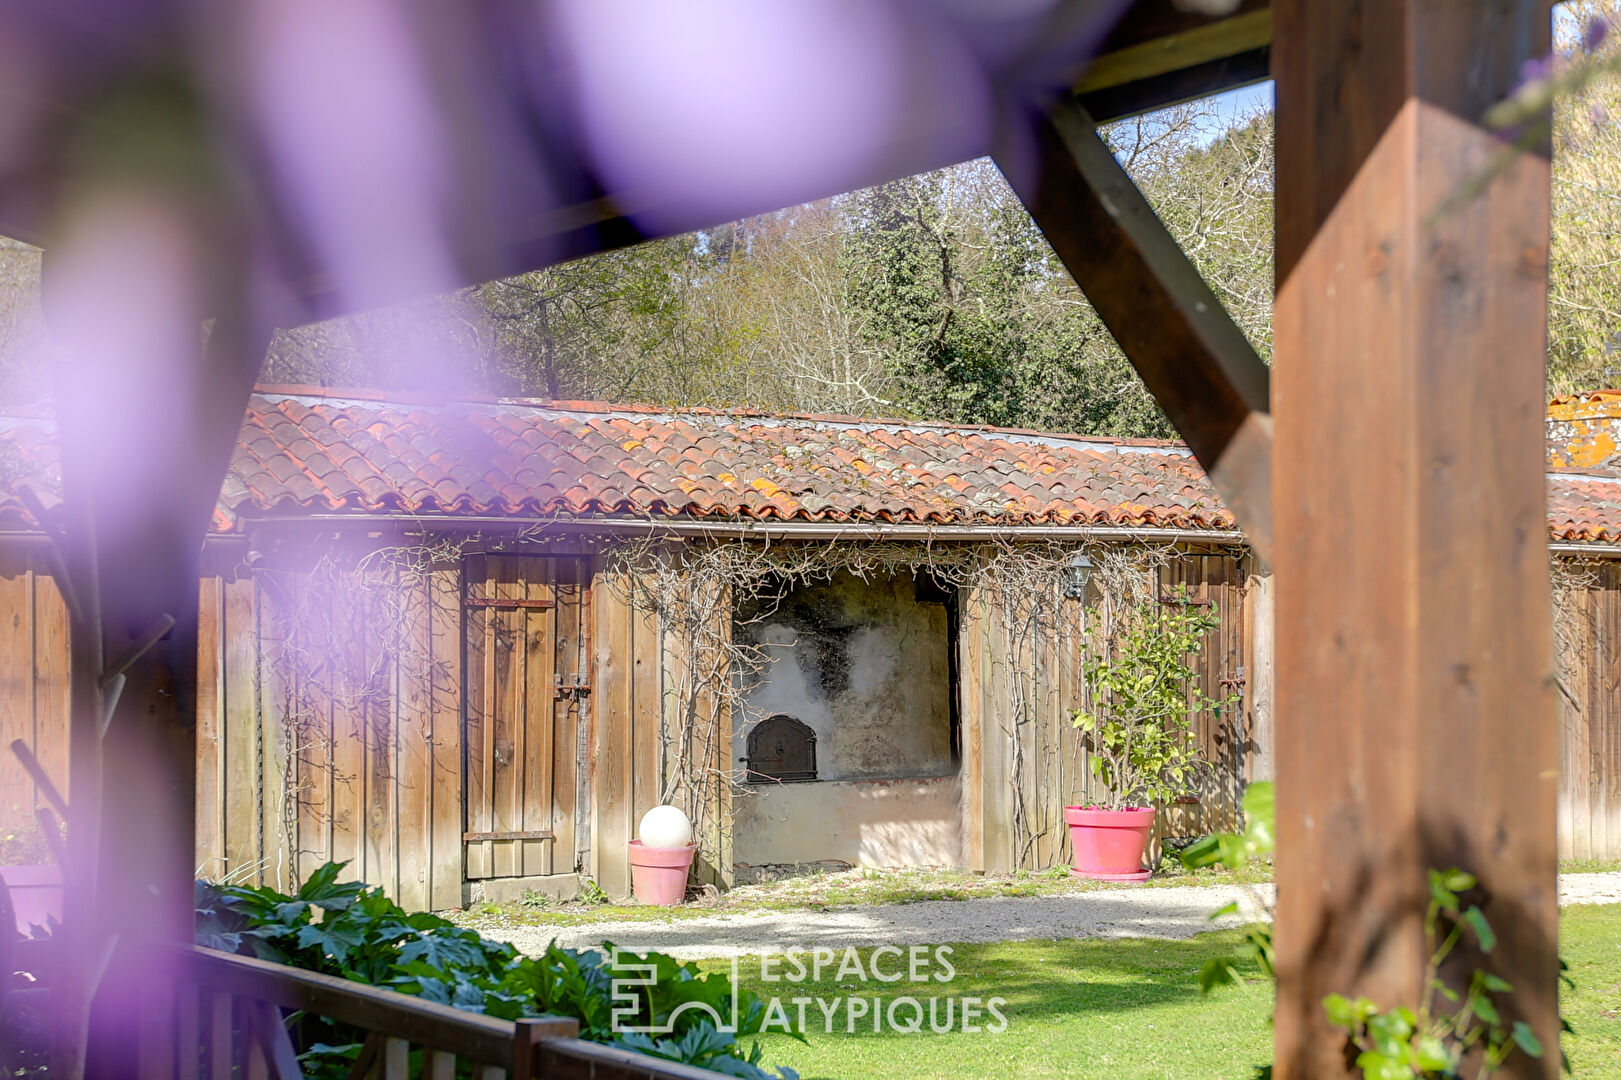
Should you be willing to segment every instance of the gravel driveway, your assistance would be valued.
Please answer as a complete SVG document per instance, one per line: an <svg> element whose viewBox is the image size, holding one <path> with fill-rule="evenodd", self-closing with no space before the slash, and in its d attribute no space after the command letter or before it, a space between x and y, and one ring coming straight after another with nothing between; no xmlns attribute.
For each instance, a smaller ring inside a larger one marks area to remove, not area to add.
<svg viewBox="0 0 1621 1080"><path fill-rule="evenodd" d="M744 955L794 946L805 948L981 942L1036 939L1147 937L1181 939L1215 927L1238 925L1257 917L1272 900L1272 885L1108 889L1063 896L986 898L962 901L930 901L818 911L776 911L694 918L668 922L615 921L565 927L521 926L481 930L486 936L511 942L524 952L539 953L552 939L567 947L595 946L605 939L634 950L656 949L682 959ZM1621 903L1621 873L1562 875L1560 882L1560 904ZM1210 922L1209 913L1236 901L1241 913Z"/></svg>

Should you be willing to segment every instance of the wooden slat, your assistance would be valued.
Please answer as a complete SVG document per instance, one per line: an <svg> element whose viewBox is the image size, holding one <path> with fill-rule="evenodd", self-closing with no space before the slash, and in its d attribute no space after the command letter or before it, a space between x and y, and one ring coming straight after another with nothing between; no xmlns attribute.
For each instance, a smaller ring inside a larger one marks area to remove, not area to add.
<svg viewBox="0 0 1621 1080"><path fill-rule="evenodd" d="M1269 549L1271 506L1271 430L1268 370L1098 134L1092 117L1076 102L1060 102L1037 125L1038 156L1033 166L1014 160L998 161L1035 221L1201 464L1255 549L1265 558Z"/></svg>
<svg viewBox="0 0 1621 1080"><path fill-rule="evenodd" d="M1490 957L1457 956L1459 970L1479 966L1514 985L1506 1004L1550 1048L1557 1045L1555 798L1557 775L1547 563L1543 412L1549 173L1544 153L1518 156L1473 200L1455 198L1503 149L1474 119L1515 87L1524 63L1548 55L1550 26L1545 0L1276 0L1273 63L1277 82L1276 523L1277 773L1278 777L1276 1077L1281 1080L1346 1076L1342 1036L1327 1024L1321 1002L1329 992L1393 1003L1418 1001L1428 952L1422 928L1428 870L1461 865L1483 881L1481 903L1500 940ZM1556 1077L1559 1054L1513 1057L1503 1076Z"/></svg>
<svg viewBox="0 0 1621 1080"><path fill-rule="evenodd" d="M635 674L633 680L633 732L631 810L628 832L623 838L628 842L646 811L659 804L662 780L660 773L662 686L661 632L657 612L639 606L633 622L633 645Z"/></svg>
<svg viewBox="0 0 1621 1080"><path fill-rule="evenodd" d="M302 1075L289 1033L277 1008L268 1002L253 1001L245 1003L245 1012L252 1025L253 1034L265 1056L272 1080L302 1080Z"/></svg>
<svg viewBox="0 0 1621 1080"><path fill-rule="evenodd" d="M189 956L193 980L213 990L291 1010L304 1010L390 1038L406 1039L482 1063L510 1065L514 1033L512 1022L443 1005L416 997L335 977L274 964L253 958L194 947L184 950ZM577 1034L578 1022L565 1018L537 1018L546 1034L564 1036Z"/></svg>
<svg viewBox="0 0 1621 1080"><path fill-rule="evenodd" d="M498 597L496 598L472 598L467 601L469 607L480 607L507 610L551 610L555 604L550 599L513 597Z"/></svg>
<svg viewBox="0 0 1621 1080"><path fill-rule="evenodd" d="M72 797L69 764L69 689L72 675L68 636L68 614L58 585L50 575L36 572L32 577L34 636L34 731L33 748L40 766L71 805Z"/></svg>
<svg viewBox="0 0 1621 1080"><path fill-rule="evenodd" d="M576 869L577 836L576 807L577 783L576 757L581 708L576 697L567 696L554 701L551 764L552 812L551 828L555 835L551 867L552 873L570 873ZM553 654L553 675L567 686L588 677L581 665L580 651L583 638L580 574L581 563L574 560L560 560L552 564L554 594L556 601Z"/></svg>
<svg viewBox="0 0 1621 1080"><path fill-rule="evenodd" d="M381 580L362 584L357 573L356 589L361 601L359 639L363 646L362 667L356 674L356 685L363 688L364 698L355 715L364 733L363 781L361 803L360 846L364 854L364 880L382 887L391 899L399 900L399 866L397 848L398 747L397 706L399 695L398 653L386 643L395 641L400 627L381 625L396 618L392 603L382 604L376 597L383 590L398 590L402 584L397 572Z"/></svg>
<svg viewBox="0 0 1621 1080"><path fill-rule="evenodd" d="M453 563L433 567L429 580L432 662L432 781L430 902L435 911L463 905L464 846L460 838L464 825L462 740L464 728L462 672L462 615L458 599L461 568Z"/></svg>
<svg viewBox="0 0 1621 1080"><path fill-rule="evenodd" d="M456 1056L446 1051L427 1049L424 1050L422 1076L423 1080L454 1080L456 1069Z"/></svg>
<svg viewBox="0 0 1621 1080"><path fill-rule="evenodd" d="M492 609L491 616L495 626L493 676L490 698L493 708L492 816L492 833L519 831L525 828L523 806L523 774L526 752L526 727L523 714L525 699L523 680L524 639L527 613L505 607ZM522 568L519 559L491 557L489 561L496 569L496 598L503 601L520 598ZM519 875L518 851L515 842L487 842L492 852L491 874L506 877Z"/></svg>
<svg viewBox="0 0 1621 1080"><path fill-rule="evenodd" d="M198 657L196 699L196 720L197 765L195 827L195 861L202 877L213 878L222 875L225 869L224 850L224 771L225 752L222 716L223 647L224 623L222 583L217 575L206 574L199 583Z"/></svg>
<svg viewBox="0 0 1621 1080"><path fill-rule="evenodd" d="M465 842L486 841L541 841L555 839L554 834L548 830L516 830L508 831L465 832L461 836Z"/></svg>
<svg viewBox="0 0 1621 1080"><path fill-rule="evenodd" d="M219 853L228 868L258 864L264 857L261 838L260 782L261 754L255 686L257 641L251 571L233 571L222 579L222 678L221 739L222 743L221 848Z"/></svg>
<svg viewBox="0 0 1621 1080"><path fill-rule="evenodd" d="M282 776L267 777L267 791L281 794L279 799L267 795L267 802L285 803L283 812L291 822L296 876L301 881L322 864L338 856L333 845L334 791L337 760L334 753L332 707L329 699L304 662L269 663L278 692L266 713L288 717L284 738L294 790L287 792ZM287 638L287 648L304 657L326 639L331 613L328 605L309 596L308 575L287 573L278 583L284 587L291 609L277 611L272 633Z"/></svg>
<svg viewBox="0 0 1621 1080"><path fill-rule="evenodd" d="M205 995L208 1011L207 1045L208 1049L208 1080L231 1080L233 1071L234 1025L234 999L230 993L219 991L208 991Z"/></svg>
<svg viewBox="0 0 1621 1080"><path fill-rule="evenodd" d="M408 590L406 616L410 621L396 668L395 750L397 767L394 779L396 814L396 849L398 862L399 904L411 911L431 908L433 729L431 710L433 657L429 580L415 575L402 575L401 588Z"/></svg>
<svg viewBox="0 0 1621 1080"><path fill-rule="evenodd" d="M529 728L529 739L526 762L525 827L553 839L555 774L552 765L556 732L557 709L554 696L556 655L554 645L556 618L553 576L554 560L531 560L526 569L526 598L546 601L546 608L528 611L526 618L524 708ZM525 843L522 853L523 874L552 874L558 858L557 844Z"/></svg>
<svg viewBox="0 0 1621 1080"><path fill-rule="evenodd" d="M406 1038L391 1037L384 1040L381 1057L382 1061L381 1080L409 1080L409 1042Z"/></svg>
<svg viewBox="0 0 1621 1080"><path fill-rule="evenodd" d="M242 1073L244 1080L270 1080L270 1072L269 1061L264 1046L257 1040L250 1039L242 1045L243 1068Z"/></svg>
<svg viewBox="0 0 1621 1080"><path fill-rule="evenodd" d="M297 763L292 760L286 704L297 686L283 666L274 662L287 641L281 617L289 597L285 587L286 575L267 570L254 571L248 583L251 591L251 640L256 651L253 670L247 676L255 681L252 726L243 733L257 742L258 749L246 751L247 766L257 771L257 789L253 794L263 844L258 853L264 864L258 883L290 892L297 858L291 847L289 820L296 826L297 818L289 815L286 789L288 776L297 779ZM243 812L243 825L252 828L248 813Z"/></svg>
<svg viewBox="0 0 1621 1080"><path fill-rule="evenodd" d="M204 1047L201 1010L202 1003L198 989L188 985L181 985L175 1012L176 1024L175 1042L177 1054L175 1080L199 1080L202 1071Z"/></svg>
<svg viewBox="0 0 1621 1080"><path fill-rule="evenodd" d="M34 695L34 616L31 598L31 574L26 553L15 549L0 549L0 616L0 674L0 827L9 830L26 829L32 821L35 802L32 780L9 749L13 740L20 740L32 750L35 738Z"/></svg>
<svg viewBox="0 0 1621 1080"><path fill-rule="evenodd" d="M552 778L550 766L555 712L551 698L554 655L551 645L555 603L547 576L549 568L538 560L527 560L523 570L520 593L524 604L519 620L523 628L521 664L523 678L514 691L525 729L522 784L522 830L543 835L513 838L522 841L517 848L518 873L528 875L550 874L554 845L543 842L551 837L552 811Z"/></svg>
<svg viewBox="0 0 1621 1080"><path fill-rule="evenodd" d="M372 1031L363 1041L355 1059L351 1064L348 1074L348 1080L364 1080L377 1072L385 1036Z"/></svg>
<svg viewBox="0 0 1621 1080"><path fill-rule="evenodd" d="M595 598L596 648L593 703L601 739L597 747L596 801L597 881L608 894L621 897L630 893L628 857L620 854L631 837L632 758L634 751L633 711L634 707L632 621L625 581L603 582Z"/></svg>
<svg viewBox="0 0 1621 1080"><path fill-rule="evenodd" d="M964 599L959 640L960 666L962 683L961 698L962 779L965 825L964 858L970 870L980 871L987 869L984 841L984 731L988 722L984 683L986 617L985 608L986 586L978 585L969 589Z"/></svg>
<svg viewBox="0 0 1621 1080"><path fill-rule="evenodd" d="M466 831L491 831L493 824L490 814L489 793L492 789L490 767L493 756L493 735L490 694L493 683L495 611L488 609L466 609L462 615L466 632L466 722L464 739ZM481 595L493 595L493 588L487 559L480 557L469 561L466 572L468 589ZM466 847L466 878L473 879L489 876L491 861L487 844Z"/></svg>

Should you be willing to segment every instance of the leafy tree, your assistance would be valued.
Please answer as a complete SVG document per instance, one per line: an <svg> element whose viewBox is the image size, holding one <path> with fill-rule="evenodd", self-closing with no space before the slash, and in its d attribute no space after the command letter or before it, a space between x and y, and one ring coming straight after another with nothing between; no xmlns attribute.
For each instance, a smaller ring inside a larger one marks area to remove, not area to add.
<svg viewBox="0 0 1621 1080"><path fill-rule="evenodd" d="M1218 712L1233 699L1214 700L1201 691L1193 663L1207 635L1217 627L1220 618L1186 602L1185 590L1168 606L1153 598L1126 607L1097 649L1089 650L1082 664L1090 708L1077 710L1072 718L1090 753L1091 769L1109 793L1108 810L1160 805L1188 791L1207 765L1201 757L1189 717L1208 710Z"/></svg>

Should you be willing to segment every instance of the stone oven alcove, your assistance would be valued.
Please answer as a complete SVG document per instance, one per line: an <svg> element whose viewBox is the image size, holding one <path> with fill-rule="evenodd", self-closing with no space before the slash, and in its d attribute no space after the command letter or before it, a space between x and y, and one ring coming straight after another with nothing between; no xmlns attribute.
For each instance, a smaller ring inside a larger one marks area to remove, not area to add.
<svg viewBox="0 0 1621 1080"><path fill-rule="evenodd" d="M745 716L753 721L735 736L734 757L739 776L751 789L734 801L734 853L740 881L788 866L839 863L874 866L958 865L961 852L957 778L953 594L925 577L907 574L868 579L843 573L794 589L766 609L739 611L737 637L764 650L767 665L746 695Z"/></svg>

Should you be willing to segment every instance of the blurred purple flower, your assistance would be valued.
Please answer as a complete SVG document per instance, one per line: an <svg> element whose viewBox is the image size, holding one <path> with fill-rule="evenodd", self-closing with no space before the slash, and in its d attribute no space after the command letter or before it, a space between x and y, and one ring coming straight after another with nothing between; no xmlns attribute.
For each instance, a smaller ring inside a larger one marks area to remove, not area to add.
<svg viewBox="0 0 1621 1080"><path fill-rule="evenodd" d="M1555 67L1555 59L1551 54L1543 57L1528 59L1522 63L1519 74L1519 79L1516 89L1518 90L1541 83L1552 77Z"/></svg>
<svg viewBox="0 0 1621 1080"><path fill-rule="evenodd" d="M1608 18L1597 16L1588 21L1584 28L1582 40L1582 47L1589 52L1595 52L1606 40L1610 30Z"/></svg>

